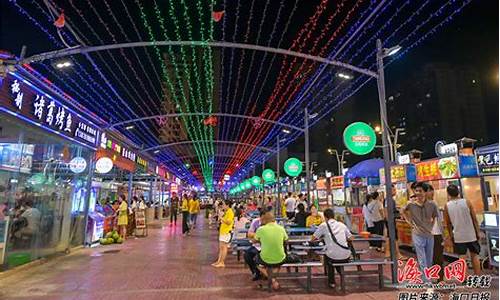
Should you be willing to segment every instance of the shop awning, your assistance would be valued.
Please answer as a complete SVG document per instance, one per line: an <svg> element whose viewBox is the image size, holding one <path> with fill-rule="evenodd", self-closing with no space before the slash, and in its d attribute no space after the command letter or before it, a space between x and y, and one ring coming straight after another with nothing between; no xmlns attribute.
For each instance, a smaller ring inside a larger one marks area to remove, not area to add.
<svg viewBox="0 0 500 300"><path fill-rule="evenodd" d="M370 178L368 177L375 178L373 177L379 178L379 169L384 167L384 163L383 159L369 159L360 162L349 169L346 173L345 177L350 179L359 178ZM395 163L391 163L392 166Z"/></svg>

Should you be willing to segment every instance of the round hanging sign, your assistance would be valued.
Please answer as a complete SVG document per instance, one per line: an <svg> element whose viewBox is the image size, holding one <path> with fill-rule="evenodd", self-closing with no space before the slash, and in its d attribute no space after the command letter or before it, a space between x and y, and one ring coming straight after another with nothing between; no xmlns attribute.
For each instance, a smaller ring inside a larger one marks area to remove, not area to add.
<svg viewBox="0 0 500 300"><path fill-rule="evenodd" d="M376 142L376 134L372 127L367 124L363 122L355 122L346 127L343 134L343 139L345 145L349 151L356 155L364 155L369 153L375 148Z"/></svg>
<svg viewBox="0 0 500 300"><path fill-rule="evenodd" d="M252 182L251 184L250 180L246 180L244 183L245 190L246 189L250 189L252 186Z"/></svg>
<svg viewBox="0 0 500 300"><path fill-rule="evenodd" d="M261 178L258 176L253 176L251 179L251 184L254 186L259 186L261 183Z"/></svg>
<svg viewBox="0 0 500 300"><path fill-rule="evenodd" d="M300 160L296 158L290 158L286 160L284 164L284 172L290 176L295 177L301 174L302 172L302 164Z"/></svg>
<svg viewBox="0 0 500 300"><path fill-rule="evenodd" d="M74 157L69 163L69 167L72 172L78 174L82 172L86 169L87 164L86 160L82 157Z"/></svg>
<svg viewBox="0 0 500 300"><path fill-rule="evenodd" d="M100 157L96 162L96 166L95 164L96 170L96 172L100 174L105 174L109 172L113 167L113 162L110 158L106 157Z"/></svg>
<svg viewBox="0 0 500 300"><path fill-rule="evenodd" d="M275 179L275 174L273 170L269 169L265 169L262 174L262 177L266 183L273 182L274 182L276 178Z"/></svg>

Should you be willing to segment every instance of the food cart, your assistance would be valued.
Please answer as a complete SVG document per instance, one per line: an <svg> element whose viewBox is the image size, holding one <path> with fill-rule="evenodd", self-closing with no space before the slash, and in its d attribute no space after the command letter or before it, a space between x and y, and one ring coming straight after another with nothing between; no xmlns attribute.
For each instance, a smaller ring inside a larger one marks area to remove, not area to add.
<svg viewBox="0 0 500 300"><path fill-rule="evenodd" d="M481 191L484 204L485 211L494 211L498 213L499 189L499 143L482 147L478 147L475 151L477 166L480 178Z"/></svg>

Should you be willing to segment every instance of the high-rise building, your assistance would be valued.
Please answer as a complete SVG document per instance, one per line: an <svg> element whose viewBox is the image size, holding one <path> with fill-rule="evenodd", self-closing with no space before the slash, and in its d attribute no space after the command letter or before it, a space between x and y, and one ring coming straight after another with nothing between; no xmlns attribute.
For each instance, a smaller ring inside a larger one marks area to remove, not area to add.
<svg viewBox="0 0 500 300"><path fill-rule="evenodd" d="M478 73L473 68L439 63L426 65L412 76L405 79L394 85L390 86L387 99L389 123L394 131L397 128L405 128L406 135L400 138L404 150L419 149L424 151L424 157L431 157L435 155L434 150L435 143L440 140L452 142L466 136L480 141L487 137L485 114L481 84Z"/></svg>

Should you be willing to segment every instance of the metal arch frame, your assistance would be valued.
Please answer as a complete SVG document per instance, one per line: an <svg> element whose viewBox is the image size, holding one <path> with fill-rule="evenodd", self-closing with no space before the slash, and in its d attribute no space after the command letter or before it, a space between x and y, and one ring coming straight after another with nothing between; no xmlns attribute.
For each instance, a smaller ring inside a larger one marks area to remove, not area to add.
<svg viewBox="0 0 500 300"><path fill-rule="evenodd" d="M175 161L177 159L184 160L182 159L193 158L199 157L196 155L185 155L183 156L176 156L176 158L175 159L161 160L162 163L167 163ZM233 157L232 155L216 155L217 157L228 158ZM252 163L256 164L261 163L261 161L253 160L247 160L250 161Z"/></svg>
<svg viewBox="0 0 500 300"><path fill-rule="evenodd" d="M269 152L273 152L276 150L271 148L270 148L252 144L232 141L216 140L186 140L188 141L183 141L179 142L164 144L147 148L143 149L141 153L157 150L162 148L166 148L175 146L180 145L186 145L198 143L206 143L211 142L219 144L227 144L238 145L247 146L253 148L265 150Z"/></svg>
<svg viewBox="0 0 500 300"><path fill-rule="evenodd" d="M246 119L255 120L282 126L288 128L303 132L305 131L305 129L297 126L292 125L278 121L256 117L236 114L222 113L215 113L199 112L194 113L179 113L161 114L157 115L138 118L128 120L111 124L106 129L112 129L118 126L129 124L135 122L153 119L164 117L170 118L186 116L209 116L226 117L230 117Z"/></svg>
<svg viewBox="0 0 500 300"><path fill-rule="evenodd" d="M334 66L345 68L355 72L370 76L374 78L378 78L378 74L375 72L338 61L326 58L280 48L275 48L251 44L227 42L218 42L214 41L210 42L202 41L159 41L147 42L142 41L138 42L134 42L113 44L94 46L79 46L36 54L13 63L23 64L27 64L44 60L63 57L72 55L99 51L116 49L140 47L161 46L192 46L209 47L230 48L234 48L275 53L284 55L293 56Z"/></svg>

